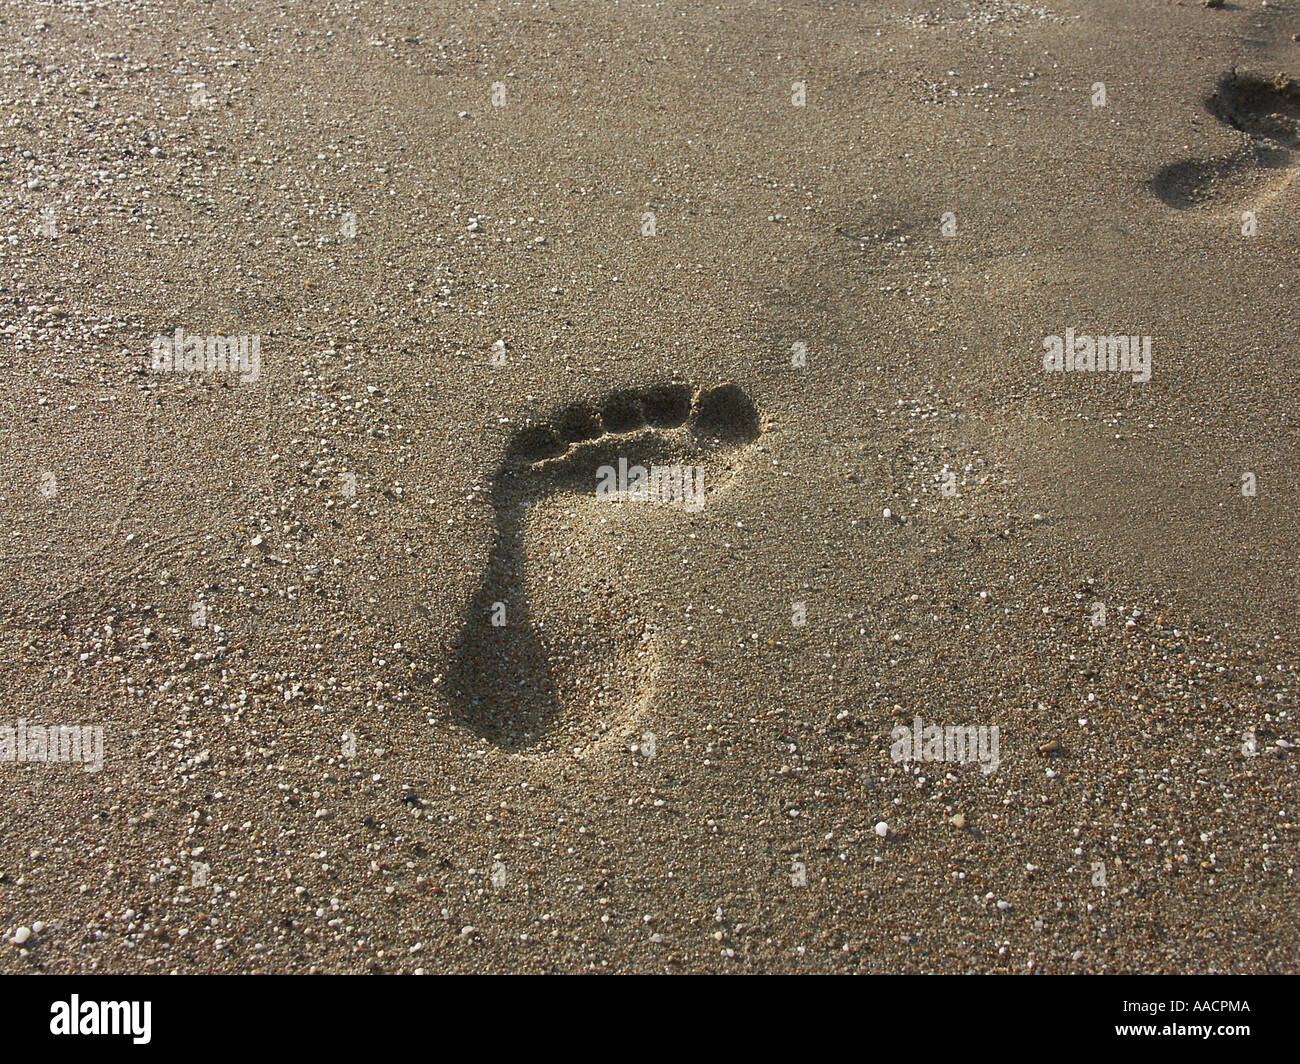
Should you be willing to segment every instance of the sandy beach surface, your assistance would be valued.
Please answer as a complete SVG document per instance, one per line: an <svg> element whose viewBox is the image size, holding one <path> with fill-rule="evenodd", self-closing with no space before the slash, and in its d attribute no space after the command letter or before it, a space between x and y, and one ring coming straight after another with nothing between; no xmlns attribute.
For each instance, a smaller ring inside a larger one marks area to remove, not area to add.
<svg viewBox="0 0 1300 1064"><path fill-rule="evenodd" d="M1297 823L1300 399L1300 1L882 0L771 3L7 2L0 15L0 972L1300 972ZM637 466L664 471L656 499L616 476Z"/></svg>

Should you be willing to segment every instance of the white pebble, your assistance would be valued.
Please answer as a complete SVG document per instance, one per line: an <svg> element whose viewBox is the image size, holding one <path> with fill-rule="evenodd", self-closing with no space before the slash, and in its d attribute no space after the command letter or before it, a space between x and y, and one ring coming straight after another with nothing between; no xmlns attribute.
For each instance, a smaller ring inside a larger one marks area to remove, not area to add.
<svg viewBox="0 0 1300 1064"><path fill-rule="evenodd" d="M13 944L20 946L27 942L31 935L31 930L25 926L20 926L15 932L12 939Z"/></svg>
<svg viewBox="0 0 1300 1064"><path fill-rule="evenodd" d="M877 835L882 838L886 837L889 831L888 823L881 821L875 825L874 830Z"/></svg>

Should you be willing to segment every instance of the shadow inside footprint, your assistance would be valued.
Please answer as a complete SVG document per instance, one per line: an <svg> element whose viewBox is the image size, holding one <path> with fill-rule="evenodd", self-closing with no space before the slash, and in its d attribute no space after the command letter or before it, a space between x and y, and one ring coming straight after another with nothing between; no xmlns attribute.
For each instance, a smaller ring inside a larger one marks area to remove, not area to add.
<svg viewBox="0 0 1300 1064"><path fill-rule="evenodd" d="M632 683L601 683L601 659L621 656L631 661L640 647L620 616L611 617L600 635L577 622L542 629L528 598L529 576L538 565L529 561L530 511L548 497L560 494L594 496L602 471L618 465L693 463L705 471L712 460L759 437L758 411L743 390L731 384L694 392L688 385L673 383L610 394L601 403L577 403L557 413L549 423L527 425L512 434L492 482L490 501L494 510L493 542L480 586L470 602L447 663L445 688L459 718L492 744L511 751L528 750L547 738L559 718L575 707L590 709L601 695L627 701ZM585 601L580 610L594 624L597 607ZM561 584L554 593L563 607L571 589ZM636 600L639 588L621 588L628 600Z"/></svg>
<svg viewBox="0 0 1300 1064"><path fill-rule="evenodd" d="M1240 200L1263 172L1290 169L1293 150L1300 149L1300 82L1286 77L1266 78L1256 74L1234 70L1220 77L1214 91L1205 100L1206 110L1223 123L1252 136L1250 145L1229 155L1206 159L1186 159L1163 168L1147 182L1155 196L1168 206L1182 210L1231 197Z"/></svg>
<svg viewBox="0 0 1300 1064"><path fill-rule="evenodd" d="M1286 148L1300 149L1300 81L1282 76L1268 78L1252 73L1233 70L1219 79L1216 89L1206 100L1206 109L1221 121L1252 136L1266 139Z"/></svg>
<svg viewBox="0 0 1300 1064"><path fill-rule="evenodd" d="M1226 198L1231 194L1241 199L1256 178L1264 172L1289 168L1292 156L1288 151L1256 142L1248 149L1232 155L1209 159L1187 159L1163 168L1149 181L1149 186L1158 199L1168 206L1182 210Z"/></svg>
<svg viewBox="0 0 1300 1064"><path fill-rule="evenodd" d="M730 384L711 389L701 394L697 404L698 416L695 422L696 435L727 444L737 445L751 441L759 435L759 424L757 411L749 398L739 387Z"/></svg>
<svg viewBox="0 0 1300 1064"><path fill-rule="evenodd" d="M516 749L531 745L549 723L558 700L555 683L550 674L546 654L532 624L522 586L522 517L513 505L498 506L492 551L481 585L468 606L458 643L454 646L446 677L463 719L494 744Z"/></svg>

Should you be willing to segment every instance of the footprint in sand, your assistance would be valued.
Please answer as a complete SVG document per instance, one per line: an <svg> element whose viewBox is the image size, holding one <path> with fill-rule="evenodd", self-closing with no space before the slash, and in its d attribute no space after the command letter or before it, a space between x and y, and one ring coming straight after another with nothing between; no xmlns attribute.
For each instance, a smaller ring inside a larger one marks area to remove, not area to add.
<svg viewBox="0 0 1300 1064"><path fill-rule="evenodd" d="M1251 136L1250 143L1227 155L1206 159L1187 159L1164 168L1151 179L1150 188L1161 201L1177 210L1226 204L1235 208L1259 209L1287 188L1300 172L1294 164L1293 153L1300 149L1300 81L1280 76L1272 78L1234 70L1220 78L1216 90L1206 99L1206 109L1222 122Z"/></svg>
<svg viewBox="0 0 1300 1064"><path fill-rule="evenodd" d="M651 591L662 567L662 553L652 548L660 520L686 520L734 479L747 448L761 431L756 408L744 391L731 384L697 390L686 384L672 383L612 393L600 401L567 406L546 423L525 425L513 435L490 488L496 529L481 587L470 603L446 669L445 689L459 719L493 744L511 752L582 751L603 736L626 733L651 694L657 666L653 625L645 618ZM637 466L656 476L647 499L636 495Z"/></svg>

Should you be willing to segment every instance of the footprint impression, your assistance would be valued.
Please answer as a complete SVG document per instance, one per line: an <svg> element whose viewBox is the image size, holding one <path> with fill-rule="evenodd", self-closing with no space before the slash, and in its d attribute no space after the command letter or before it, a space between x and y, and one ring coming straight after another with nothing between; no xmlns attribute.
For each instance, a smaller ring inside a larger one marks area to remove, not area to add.
<svg viewBox="0 0 1300 1064"><path fill-rule="evenodd" d="M1300 148L1300 81L1282 76L1271 78L1234 70L1220 78L1215 91L1206 100L1206 109L1222 122L1252 136L1250 143L1227 155L1206 159L1188 159L1163 168L1150 182L1151 189L1163 203L1180 210L1227 201L1232 207L1261 206L1291 183L1297 173L1292 154Z"/></svg>
<svg viewBox="0 0 1300 1064"><path fill-rule="evenodd" d="M599 402L569 405L543 424L527 424L513 434L491 484L490 499L495 515L494 539L480 588L469 605L448 662L445 689L458 717L492 744L512 752L558 749L580 753L602 736L624 732L651 696L657 665L653 624L646 617L656 580L669 558L655 547L656 532L666 520L685 521L704 508L705 500L734 481L746 449L760 434L758 413L746 393L732 383L698 390L680 382L612 393Z"/></svg>

